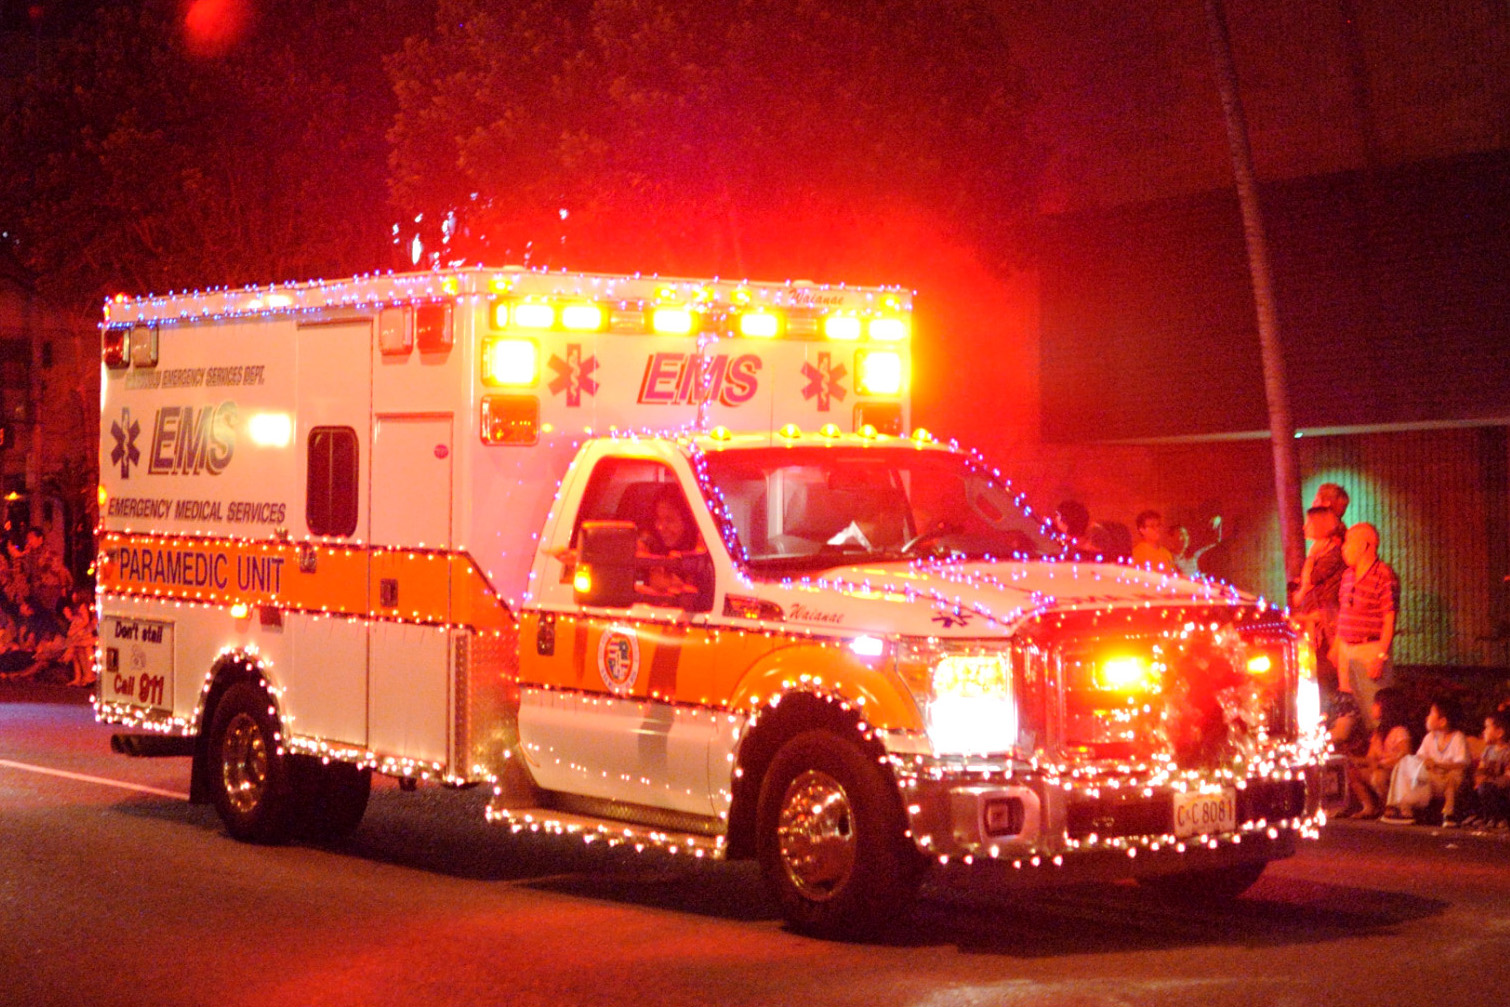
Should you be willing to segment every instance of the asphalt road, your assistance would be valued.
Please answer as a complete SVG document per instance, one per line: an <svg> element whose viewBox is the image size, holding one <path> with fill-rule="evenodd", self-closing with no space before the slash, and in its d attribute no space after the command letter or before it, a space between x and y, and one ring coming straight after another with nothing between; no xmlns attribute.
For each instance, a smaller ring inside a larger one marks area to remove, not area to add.
<svg viewBox="0 0 1510 1007"><path fill-rule="evenodd" d="M750 865L700 863L515 834L482 821L482 793L379 786L362 827L339 847L256 848L229 840L210 809L186 804L187 760L116 757L86 706L0 701L0 1005L425 1005L542 1004L915 1005L1246 1004L1285 1005L1500 1004L1510 988L1510 837L1346 822L1331 826L1296 858L1273 865L1246 897L1226 906L1175 907L1129 885L1023 893L930 889L906 928L883 944L842 944L807 939L784 930Z"/></svg>

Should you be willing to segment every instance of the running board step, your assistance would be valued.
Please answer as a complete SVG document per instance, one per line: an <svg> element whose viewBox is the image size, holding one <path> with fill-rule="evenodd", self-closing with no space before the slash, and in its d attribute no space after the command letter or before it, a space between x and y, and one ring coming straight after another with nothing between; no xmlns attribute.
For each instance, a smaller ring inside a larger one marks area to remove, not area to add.
<svg viewBox="0 0 1510 1007"><path fill-rule="evenodd" d="M190 737L149 734L118 733L111 736L110 745L112 751L134 757L178 757L194 755L196 738Z"/></svg>
<svg viewBox="0 0 1510 1007"><path fill-rule="evenodd" d="M655 826L540 807L490 807L486 810L489 821L506 825L515 833L526 831L575 837L588 844L601 843L611 846L630 846L639 851L654 849L673 854L709 859L722 859L725 854L725 837L664 829Z"/></svg>

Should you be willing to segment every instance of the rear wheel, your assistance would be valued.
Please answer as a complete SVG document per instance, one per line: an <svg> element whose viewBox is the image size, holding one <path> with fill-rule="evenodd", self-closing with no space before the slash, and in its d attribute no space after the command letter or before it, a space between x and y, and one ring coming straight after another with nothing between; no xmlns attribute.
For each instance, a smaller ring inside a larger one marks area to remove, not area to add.
<svg viewBox="0 0 1510 1007"><path fill-rule="evenodd" d="M1255 861L1222 868L1177 873L1138 879L1140 884L1173 901L1188 902L1236 899L1257 882L1267 866L1267 861Z"/></svg>
<svg viewBox="0 0 1510 1007"><path fill-rule="evenodd" d="M799 931L822 936L852 936L877 932L907 911L916 897L924 863L906 836L905 818L893 783L874 760L853 743L828 731L816 730L797 735L778 750L762 783L757 815L757 853L764 879L791 925Z"/></svg>
<svg viewBox="0 0 1510 1007"><path fill-rule="evenodd" d="M287 759L278 752L278 730L268 694L261 683L242 682L232 686L221 699L212 721L208 750L213 802L230 835L242 841L271 844L285 842L291 835L295 806Z"/></svg>

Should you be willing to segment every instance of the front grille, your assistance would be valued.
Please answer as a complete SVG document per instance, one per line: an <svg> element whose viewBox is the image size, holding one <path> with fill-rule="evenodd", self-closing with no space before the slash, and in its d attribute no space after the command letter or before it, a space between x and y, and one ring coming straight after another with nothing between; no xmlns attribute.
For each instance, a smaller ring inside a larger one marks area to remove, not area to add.
<svg viewBox="0 0 1510 1007"><path fill-rule="evenodd" d="M1173 818L1173 798L1167 794L1147 798L1139 796L1109 797L1073 802L1067 807L1066 832L1071 839L1082 839L1092 834L1102 837L1157 835L1169 832Z"/></svg>
<svg viewBox="0 0 1510 1007"><path fill-rule="evenodd" d="M1093 834L1105 838L1168 834L1173 826L1173 796L1167 793L1146 797L1139 795L1119 795L1071 801L1066 810L1066 835L1072 839L1082 839ZM1275 781L1249 781L1246 787L1237 791L1237 820L1239 824L1263 821L1274 822L1302 816L1305 810L1306 786L1303 780Z"/></svg>

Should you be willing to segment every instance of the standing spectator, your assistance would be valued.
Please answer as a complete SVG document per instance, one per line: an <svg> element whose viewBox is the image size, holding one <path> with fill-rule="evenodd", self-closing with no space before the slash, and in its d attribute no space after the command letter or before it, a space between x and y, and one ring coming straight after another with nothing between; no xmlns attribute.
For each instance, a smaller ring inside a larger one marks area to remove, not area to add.
<svg viewBox="0 0 1510 1007"><path fill-rule="evenodd" d="M1455 726L1460 714L1455 703L1444 697L1433 701L1425 722L1427 733L1415 755L1400 760L1391 776L1389 804L1381 820L1393 824L1408 824L1416 820L1416 813L1424 810L1435 796L1443 799L1443 827L1453 828L1459 825L1456 808L1459 792L1463 787L1470 762L1466 735Z"/></svg>
<svg viewBox="0 0 1510 1007"><path fill-rule="evenodd" d="M55 552L45 545L45 535L41 528L32 525L27 531L21 547L10 546L10 568L6 593L12 604L18 604L24 599L30 599L34 607L51 614L56 614L58 603L72 591L72 576Z"/></svg>
<svg viewBox="0 0 1510 1007"><path fill-rule="evenodd" d="M1183 575L1190 576L1197 572L1196 560L1191 551L1191 539L1189 530L1182 525L1174 525L1169 532L1170 544L1169 548L1173 555L1176 567Z"/></svg>
<svg viewBox="0 0 1510 1007"><path fill-rule="evenodd" d="M1131 551L1131 558L1135 565L1147 565L1155 569L1172 572L1177 569L1174 554L1162 545L1163 531L1162 517L1159 512L1149 509L1138 514L1135 521L1138 538Z"/></svg>
<svg viewBox="0 0 1510 1007"><path fill-rule="evenodd" d="M1323 483L1318 488L1312 503L1312 508L1319 507L1325 507L1331 510L1336 516L1345 533L1346 527L1342 521L1350 501L1350 497L1344 488L1335 483Z"/></svg>
<svg viewBox="0 0 1510 1007"><path fill-rule="evenodd" d="M1078 560L1094 558L1097 554L1095 546L1086 536L1090 523L1089 513L1084 504L1074 500L1065 500L1060 503L1054 514L1054 524L1064 541L1063 554L1066 559Z"/></svg>
<svg viewBox="0 0 1510 1007"><path fill-rule="evenodd" d="M1196 555L1199 571L1204 575L1225 581L1232 582L1237 571L1234 543L1239 533L1239 525L1235 518L1225 520L1219 515L1212 517L1212 527L1217 539L1214 543L1199 551Z"/></svg>
<svg viewBox="0 0 1510 1007"><path fill-rule="evenodd" d="M1295 613L1304 625L1317 655L1319 676L1323 689L1329 692L1338 689L1338 673L1330 655L1336 634L1341 582L1347 567L1342 554L1343 534L1341 524L1334 511L1322 506L1314 506L1307 511L1304 535L1313 543L1303 565L1300 582L1292 600Z"/></svg>
<svg viewBox="0 0 1510 1007"><path fill-rule="evenodd" d="M1125 525L1114 521L1100 521L1091 523L1084 538L1091 544L1091 551L1095 556L1109 561L1130 559L1133 547L1132 535Z"/></svg>
<svg viewBox="0 0 1510 1007"><path fill-rule="evenodd" d="M94 623L93 607L83 594L74 597L72 604L63 604L63 613L67 623L61 662L71 671L71 678L67 684L73 686L90 686L96 681L95 665L96 629Z"/></svg>
<svg viewBox="0 0 1510 1007"><path fill-rule="evenodd" d="M1369 523L1358 523L1347 530L1342 547L1342 557L1348 568L1343 574L1340 585L1337 636L1332 648L1332 660L1338 672L1340 690L1353 692L1361 710L1370 711L1375 692L1383 686L1393 684L1393 668L1390 657L1399 602L1399 582L1393 568L1378 558L1379 537L1376 529Z"/></svg>
<svg viewBox="0 0 1510 1007"><path fill-rule="evenodd" d="M73 577L57 552L45 543L45 538L41 529L34 527L28 530L28 555L34 557L30 574L32 578L31 592L39 608L55 614L64 600L71 597L73 589Z"/></svg>
<svg viewBox="0 0 1510 1007"><path fill-rule="evenodd" d="M1484 825L1510 824L1510 743L1510 712L1497 710L1485 719L1483 737L1485 747L1479 758L1474 774L1475 794L1478 804L1478 815Z"/></svg>

